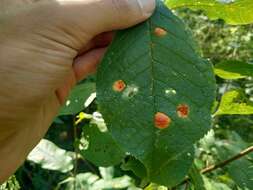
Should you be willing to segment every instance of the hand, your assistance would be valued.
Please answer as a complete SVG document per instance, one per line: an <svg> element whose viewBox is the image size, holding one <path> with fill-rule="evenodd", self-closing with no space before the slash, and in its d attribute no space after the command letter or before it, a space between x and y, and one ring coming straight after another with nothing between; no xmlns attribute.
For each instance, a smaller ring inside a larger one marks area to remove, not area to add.
<svg viewBox="0 0 253 190"><path fill-rule="evenodd" d="M99 62L112 38L112 31L132 26L146 19L151 15L155 5L155 0L38 0L0 0L0 103L1 107L0 112L0 182L6 180L22 163L28 154L44 135L72 87L79 81L95 70L96 66Z"/></svg>

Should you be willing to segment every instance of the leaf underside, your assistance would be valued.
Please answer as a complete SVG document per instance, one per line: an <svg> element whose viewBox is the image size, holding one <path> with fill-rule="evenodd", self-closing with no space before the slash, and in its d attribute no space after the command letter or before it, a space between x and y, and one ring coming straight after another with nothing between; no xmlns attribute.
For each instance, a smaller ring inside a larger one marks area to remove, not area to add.
<svg viewBox="0 0 253 190"><path fill-rule="evenodd" d="M156 11L153 16L147 21L130 29L118 32L113 42L105 56L98 70L97 85L97 95L100 110L108 126L108 128L113 137L123 150L130 154L143 163L147 171L147 177L150 181L167 186L172 186L177 184L184 178L192 164L193 155L192 146L198 140L208 131L211 125L211 115L210 110L215 97L215 83L214 76L211 65L198 56L194 48L195 44L193 41L189 32L185 30L184 24L174 15L158 0ZM154 122L154 116L158 111L167 115L171 121L170 125L165 129L156 128ZM187 105L190 110L186 118L178 117L177 108L181 105ZM116 81L122 80L126 86L122 91L116 91L113 87ZM163 35L157 34L157 28Z"/></svg>

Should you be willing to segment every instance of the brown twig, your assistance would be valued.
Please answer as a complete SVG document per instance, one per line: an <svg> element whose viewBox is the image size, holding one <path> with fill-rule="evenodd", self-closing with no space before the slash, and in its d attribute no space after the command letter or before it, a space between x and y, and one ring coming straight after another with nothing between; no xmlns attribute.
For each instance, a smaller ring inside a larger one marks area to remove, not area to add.
<svg viewBox="0 0 253 190"><path fill-rule="evenodd" d="M244 156L250 153L251 152L253 152L253 146L251 146L247 148L236 155L230 158L219 163L215 165L212 165L208 167L203 169L202 171L201 169L201 173L204 174L212 171L218 168L221 168L234 161L239 159Z"/></svg>
<svg viewBox="0 0 253 190"><path fill-rule="evenodd" d="M212 165L207 167L203 169L202 169L200 173L203 174L211 172L217 169L218 168L222 168L232 162L239 159L248 154L252 152L253 152L253 146L251 146L243 150L239 153L232 157L217 164ZM188 182L191 179L188 177L186 177L184 181L183 181L178 185L182 185Z"/></svg>

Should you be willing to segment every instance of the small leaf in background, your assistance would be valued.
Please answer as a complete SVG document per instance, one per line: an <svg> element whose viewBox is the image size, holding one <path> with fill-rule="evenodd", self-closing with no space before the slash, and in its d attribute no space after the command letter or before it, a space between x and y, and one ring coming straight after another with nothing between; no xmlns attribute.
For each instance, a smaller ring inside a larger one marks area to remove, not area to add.
<svg viewBox="0 0 253 190"><path fill-rule="evenodd" d="M247 24L253 23L253 16L252 12L253 8L253 1L251 0L166 0L166 4L172 9L181 8L189 8L195 10L202 10L207 14L210 19L222 19L226 21L226 23L234 25Z"/></svg>
<svg viewBox="0 0 253 190"><path fill-rule="evenodd" d="M59 188L62 185L66 183L67 184L65 190L78 190L76 189L90 190L92 189L92 185L98 180L99 180L99 177L96 175L88 172L86 173L80 173L75 176L75 179L74 177L70 177L60 183L59 184Z"/></svg>
<svg viewBox="0 0 253 190"><path fill-rule="evenodd" d="M209 153L211 150L211 149L214 145L216 140L215 137L215 133L213 129L212 129L198 142L201 148L205 151Z"/></svg>
<svg viewBox="0 0 253 190"><path fill-rule="evenodd" d="M97 126L101 132L105 132L108 131L107 127L101 114L102 113L96 112L95 111L92 115L92 120L91 118L90 124L94 124L97 125Z"/></svg>
<svg viewBox="0 0 253 190"><path fill-rule="evenodd" d="M92 124L83 127L82 137L80 140L80 152L83 157L98 166L102 166L105 167L113 165L120 163L125 156L125 152L118 146L108 131L100 131L100 130L96 125Z"/></svg>
<svg viewBox="0 0 253 190"><path fill-rule="evenodd" d="M29 155L28 154L27 160L31 161L37 164L41 165L42 168L50 170L56 170L64 173L72 170L73 168L73 153L60 148L50 141L45 139L42 139L39 144L35 147Z"/></svg>
<svg viewBox="0 0 253 190"><path fill-rule="evenodd" d="M226 165L225 168L228 173L228 174L240 188L249 190L253 189L253 153L251 153ZM220 142L217 150L218 150L220 160L225 160L234 156L238 154L243 150L249 146L246 142L242 140L240 136L233 132L233 133L230 134L230 138L224 141L225 142Z"/></svg>
<svg viewBox="0 0 253 190"><path fill-rule="evenodd" d="M0 185L0 190L19 190L21 189L19 183L16 178L15 175L11 176L5 183L1 184Z"/></svg>
<svg viewBox="0 0 253 190"><path fill-rule="evenodd" d="M95 90L95 83L89 82L87 83L83 83L76 86L74 88L67 99L65 104L61 109L58 115L60 116L63 115L72 115L76 114L81 111L85 108L85 103L86 105L90 104L91 98L88 103L87 100L91 95L95 96L94 95L93 93L97 90Z"/></svg>
<svg viewBox="0 0 253 190"><path fill-rule="evenodd" d="M243 92L239 90L232 90L227 92L222 96L222 97L218 110L215 114L215 115L234 114L238 114L242 115L247 114L253 114L253 102L249 101Z"/></svg>
<svg viewBox="0 0 253 190"><path fill-rule="evenodd" d="M237 185L243 189L248 188L249 190L253 189L253 164L252 160L253 158L251 156L251 161L247 159L247 156L246 158L242 158L233 162L227 166L227 171L229 175L234 181Z"/></svg>
<svg viewBox="0 0 253 190"><path fill-rule="evenodd" d="M206 177L204 176L203 175L204 185L206 190L232 190L230 187L225 184L214 180Z"/></svg>
<svg viewBox="0 0 253 190"><path fill-rule="evenodd" d="M245 78L251 76L253 76L253 64L249 64L244 62L239 61L235 61L229 60L231 61L226 61L216 64L214 70L215 70L215 74L221 78L226 79L238 79Z"/></svg>
<svg viewBox="0 0 253 190"><path fill-rule="evenodd" d="M86 108L90 106L93 101L94 101L96 97L96 93L95 92L91 94L87 99L84 104L85 109Z"/></svg>
<svg viewBox="0 0 253 190"><path fill-rule="evenodd" d="M57 186L59 190L62 185L66 184L66 188L63 189L67 190L112 190L129 188L136 189L132 179L128 176L124 176L108 179L103 179L105 178L100 179L97 175L87 172L88 173L82 173L78 174L74 179L74 177L70 177L63 181Z"/></svg>
<svg viewBox="0 0 253 190"><path fill-rule="evenodd" d="M160 186L160 185L154 183L150 183L144 190L168 190L168 188L164 186Z"/></svg>
<svg viewBox="0 0 253 190"><path fill-rule="evenodd" d="M105 167L107 168L103 167L99 167L99 171L101 176L103 179L108 180L113 179L114 175L114 167Z"/></svg>
<svg viewBox="0 0 253 190"><path fill-rule="evenodd" d="M112 179L106 180L107 179L102 179L100 180L95 182L93 186L92 190L100 190L117 189L122 189L133 186L133 181L130 177L125 175L126 176L117 177Z"/></svg>
<svg viewBox="0 0 253 190"><path fill-rule="evenodd" d="M193 158L192 148L193 144L207 133L211 126L211 108L215 99L215 82L213 69L210 63L204 60L196 53L194 41L182 21L179 19L159 1L157 1L157 9L151 18L147 21L132 28L118 32L99 67L97 77L97 97L100 110L106 122L109 131L119 146L142 163L146 168L148 180L155 183L168 186L173 186L179 183L187 174L191 166Z"/></svg>

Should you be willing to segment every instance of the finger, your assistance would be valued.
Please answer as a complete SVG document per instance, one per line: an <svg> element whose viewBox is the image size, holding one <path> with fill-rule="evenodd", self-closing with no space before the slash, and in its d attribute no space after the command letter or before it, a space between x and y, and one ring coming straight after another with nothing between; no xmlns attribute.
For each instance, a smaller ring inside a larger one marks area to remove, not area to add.
<svg viewBox="0 0 253 190"><path fill-rule="evenodd" d="M64 83L63 86L56 90L56 95L61 105L63 105L69 93L76 83L76 82L80 81L92 73L95 72L97 66L101 60L106 50L106 48L99 48L97 49L91 50L91 51L87 53L76 58L73 65L73 69Z"/></svg>
<svg viewBox="0 0 253 190"><path fill-rule="evenodd" d="M106 32L101 34L100 34L95 37L89 42L88 43L87 45L80 50L78 54L80 55L83 54L88 51L92 49L105 47L109 45L112 41L114 36L114 32Z"/></svg>
<svg viewBox="0 0 253 190"><path fill-rule="evenodd" d="M72 70L68 77L65 81L63 85L63 86L58 89L57 89L55 93L57 97L60 104L63 105L66 100L66 99L68 96L72 88L75 86L76 82L75 74L74 74L73 70Z"/></svg>
<svg viewBox="0 0 253 190"><path fill-rule="evenodd" d="M106 48L99 48L97 49L91 50L91 51L83 55L76 58L73 65L73 69L75 74L76 80L79 81L83 79L88 75L95 72L98 64L99 64L106 50Z"/></svg>

